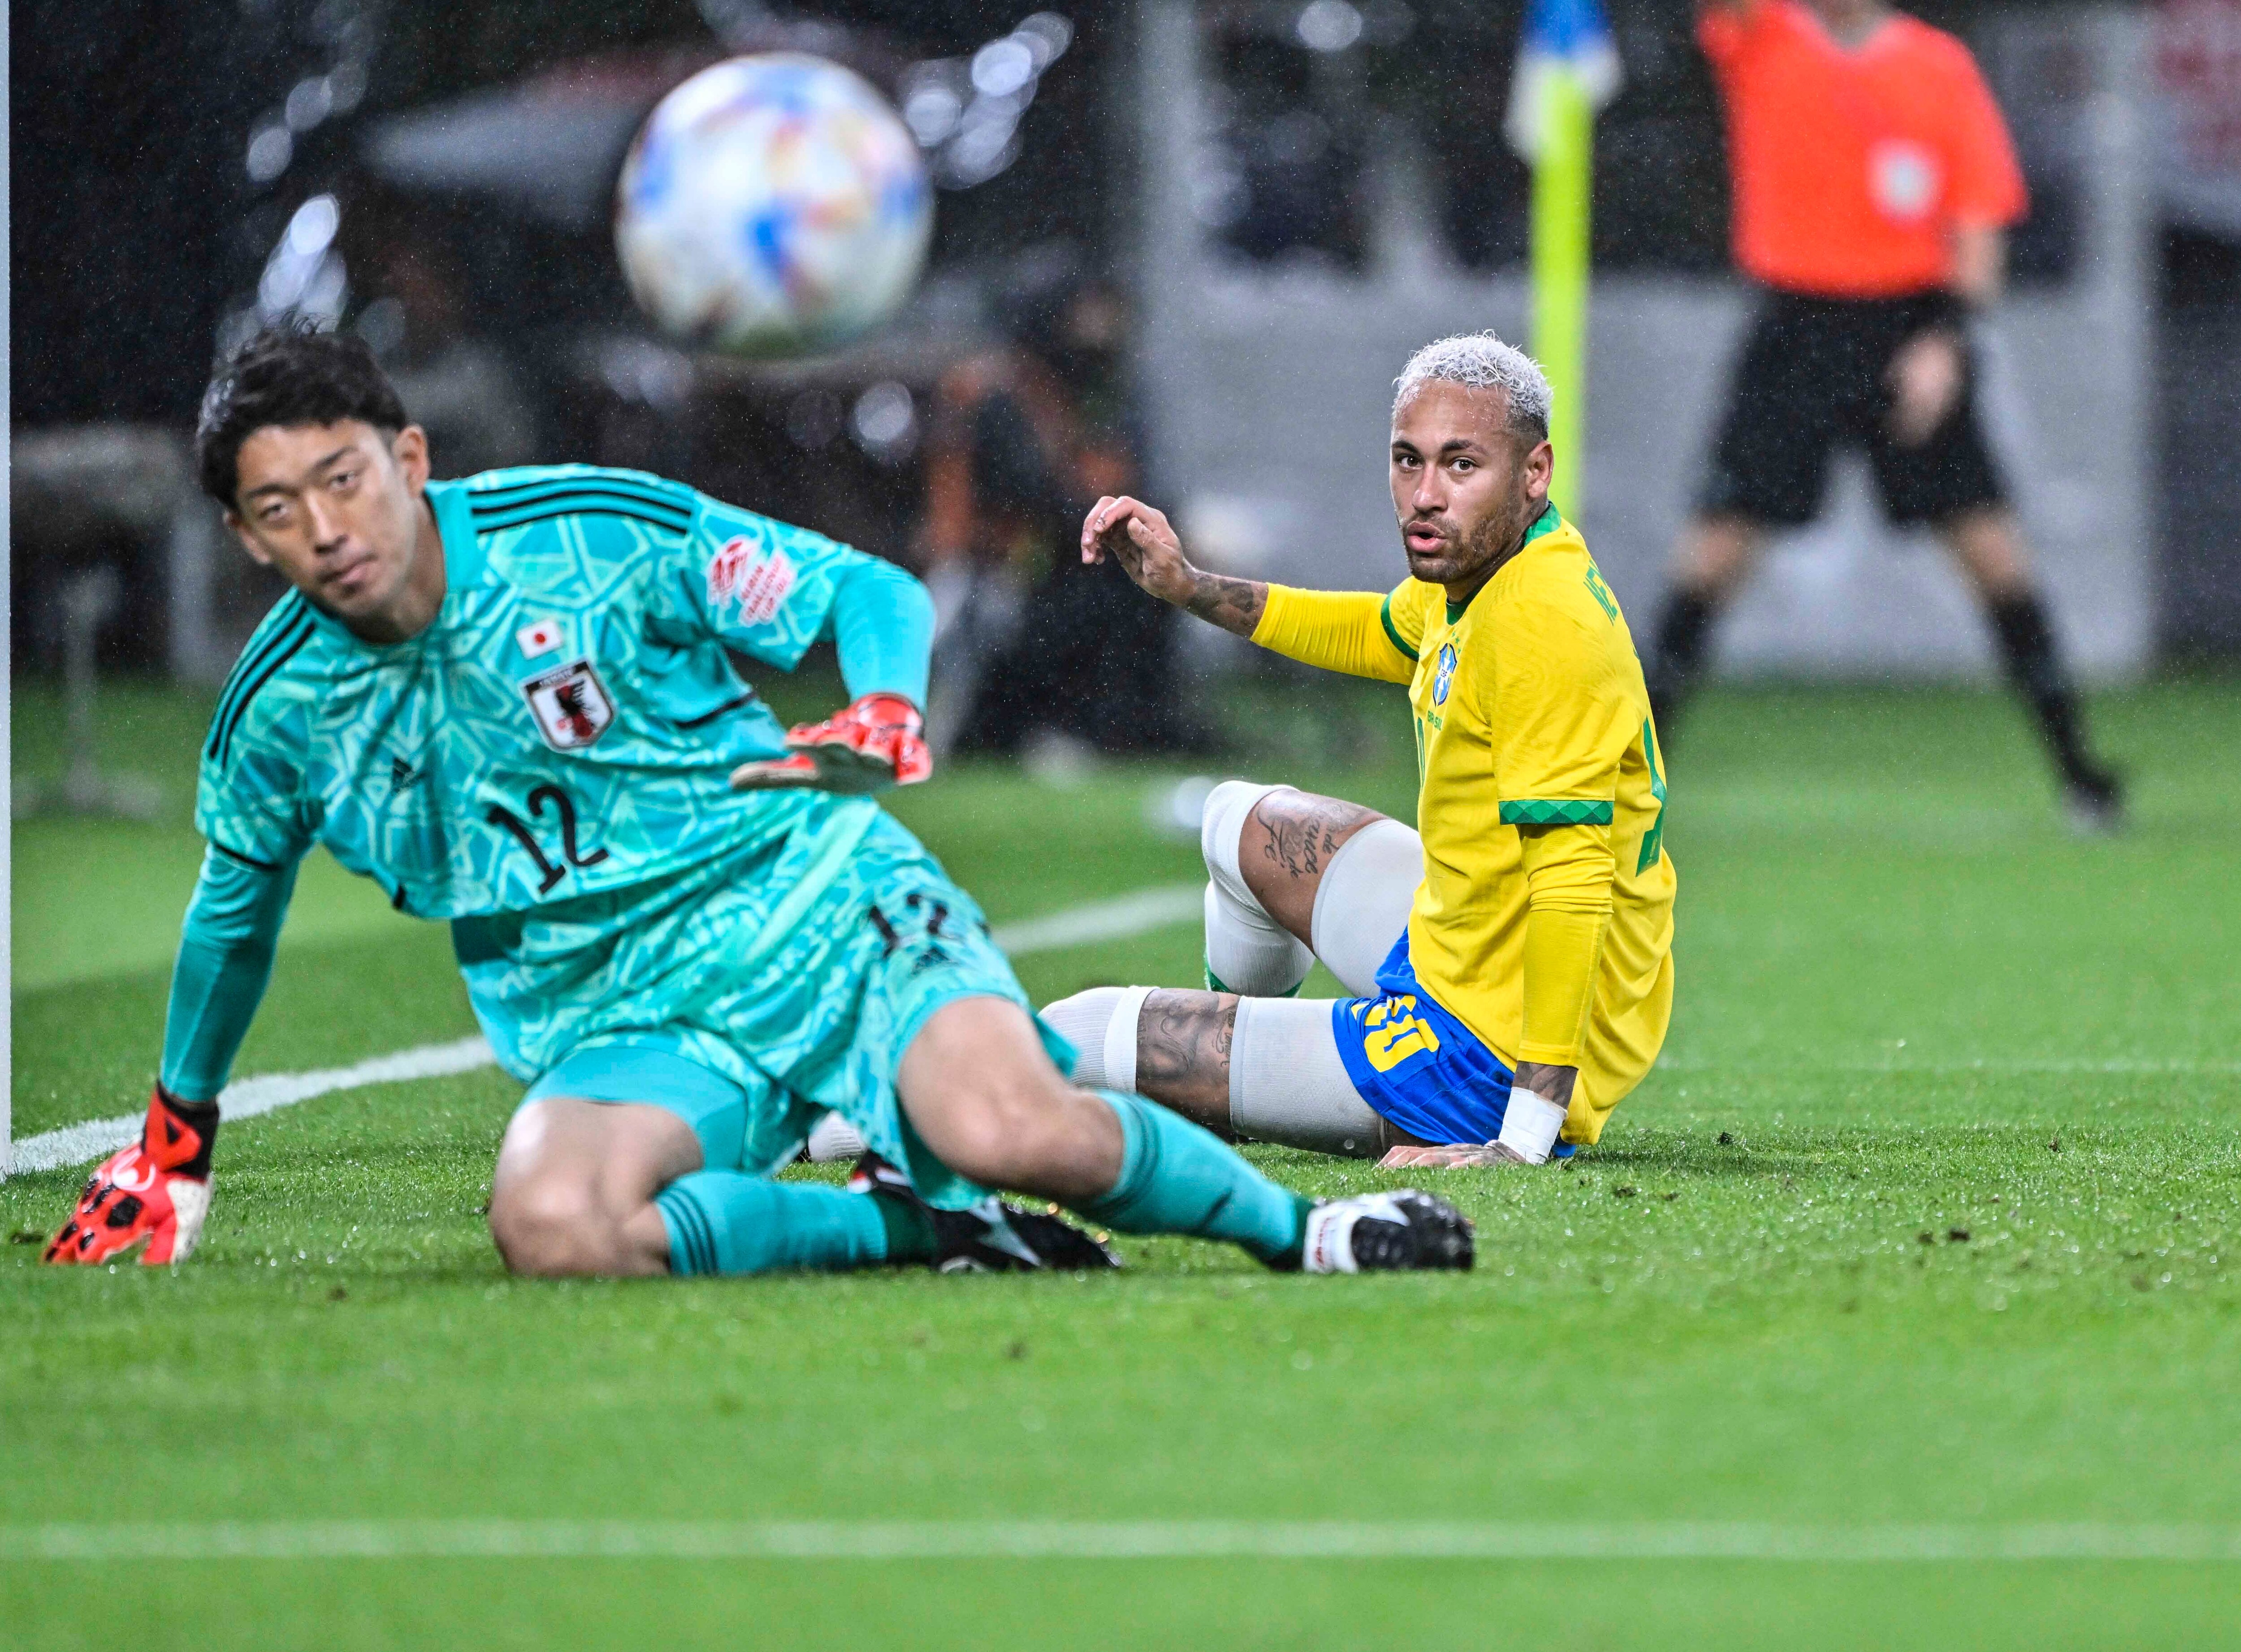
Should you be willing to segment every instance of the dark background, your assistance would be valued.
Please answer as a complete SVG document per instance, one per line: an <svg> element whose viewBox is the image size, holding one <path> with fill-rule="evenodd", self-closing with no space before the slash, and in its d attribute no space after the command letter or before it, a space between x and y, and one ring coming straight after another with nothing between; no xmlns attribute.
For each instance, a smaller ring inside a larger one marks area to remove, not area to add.
<svg viewBox="0 0 2241 1652"><path fill-rule="evenodd" d="M353 145L367 122L591 57L672 48L719 56L712 26L690 0L652 0L623 10L592 0L398 0L381 15L363 104L307 135L289 170L270 185L251 184L242 162L251 126L331 56L342 10L335 0L18 0L11 6L12 403L17 428L110 418L186 425L206 376L221 317L242 303L294 204L320 187L351 195ZM1524 257L1527 176L1501 136L1522 0L1421 0L1364 14L1408 23L1335 61L1304 50L1285 35L1294 5L1208 3L1209 59L1225 90L1217 117L1234 165L1231 221L1217 232L1235 257L1355 264L1363 245L1359 175L1366 134L1393 117L1433 139L1426 156L1448 247L1468 267L1498 268ZM2174 657L2241 653L2241 593L2234 572L2241 490L2228 458L2240 418L2241 255L2218 239L2173 231L2163 245L2157 440L2165 545L2162 640ZM934 267L999 271L1020 251L1061 238L1127 279L1130 9L1094 3L1064 8L1078 32L1027 113L1021 159L993 182L942 197ZM1726 205L1716 106L1683 0L1609 0L1628 81L1599 124L1595 227L1598 265L1716 272L1725 265ZM533 371L558 358L551 340L589 324L627 328L634 323L605 233L570 233L463 201L433 206L472 251L464 260L478 319ZM813 10L891 61L965 54L1018 23L1028 0L834 0ZM2059 273L2068 254L2068 203L2058 177L2034 177L2035 215L2016 237L2018 279ZM1931 0L1910 10L1963 33L1983 4ZM558 448L577 440L564 384L545 384Z"/></svg>
<svg viewBox="0 0 2241 1652"><path fill-rule="evenodd" d="M479 0L402 0L387 10L365 100L354 116L316 131L286 175L263 190L249 183L240 162L253 121L320 61L322 8L277 0L20 0L10 7L14 418L25 425L106 418L181 419L191 413L222 308L254 275L307 178L343 166L353 130L369 118L509 82L573 58L682 43L712 49L712 31L688 0L649 0L624 10L590 0L541 0L533 7ZM1602 265L1719 270L1724 259L1725 202L1713 93L1679 0L1616 0L1610 9L1629 81L1600 126L1595 254ZM1406 37L1365 51L1368 102L1437 135L1445 228L1464 263L1482 268L1524 256L1526 172L1501 138L1522 0L1416 0ZM943 198L937 258L997 254L1060 235L1109 252L1114 236L1120 100L1127 8L1092 4L1068 9L1078 36L1029 112L1022 160L993 183ZM1003 32L1029 7L964 0L834 0L815 15L873 31L910 57L960 54ZM1223 77L1245 88L1241 103L1285 104L1308 89L1314 54L1236 29L1223 53ZM542 307L620 303L619 280L583 293L525 279L506 285L515 324L536 324ZM1328 215L1343 218L1348 167L1307 167L1299 184L1328 180ZM1977 7L1945 0L1912 8L1932 21L1959 27Z"/></svg>

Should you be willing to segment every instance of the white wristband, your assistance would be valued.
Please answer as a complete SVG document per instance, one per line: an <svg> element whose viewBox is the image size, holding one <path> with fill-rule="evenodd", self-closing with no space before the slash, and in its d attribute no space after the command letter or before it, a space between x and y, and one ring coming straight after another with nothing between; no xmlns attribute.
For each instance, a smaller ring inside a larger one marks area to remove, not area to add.
<svg viewBox="0 0 2241 1652"><path fill-rule="evenodd" d="M1549 1156L1568 1113L1566 1107L1528 1090L1512 1087L1497 1141L1515 1153L1525 1164L1544 1164Z"/></svg>

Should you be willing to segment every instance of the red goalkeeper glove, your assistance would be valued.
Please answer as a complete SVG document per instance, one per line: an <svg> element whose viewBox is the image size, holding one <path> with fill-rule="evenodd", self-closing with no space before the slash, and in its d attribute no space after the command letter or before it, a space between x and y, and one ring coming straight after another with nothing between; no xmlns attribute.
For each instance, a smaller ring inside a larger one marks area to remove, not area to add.
<svg viewBox="0 0 2241 1652"><path fill-rule="evenodd" d="M44 1252L44 1261L59 1264L95 1265L116 1260L145 1241L143 1265L166 1265L184 1261L195 1247L212 1197L211 1151L220 1114L217 1102L191 1103L171 1096L158 1085L154 1091L140 1142L124 1148L99 1167L87 1181L74 1212Z"/></svg>
<svg viewBox="0 0 2241 1652"><path fill-rule="evenodd" d="M806 787L843 793L868 793L892 785L918 784L931 776L932 755L923 738L923 721L915 706L900 695L880 693L864 696L825 722L795 726L786 738L789 756L740 765L729 779L733 790Z"/></svg>

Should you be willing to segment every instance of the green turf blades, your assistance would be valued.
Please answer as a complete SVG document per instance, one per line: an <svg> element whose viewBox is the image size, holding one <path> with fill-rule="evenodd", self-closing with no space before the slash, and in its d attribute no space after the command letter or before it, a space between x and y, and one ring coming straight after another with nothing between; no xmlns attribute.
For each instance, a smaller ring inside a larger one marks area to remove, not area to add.
<svg viewBox="0 0 2241 1652"><path fill-rule="evenodd" d="M1681 872L1681 1003L1668 1060L1585 1159L1529 1176L1409 1172L1478 1221L1477 1274L1363 1281L1275 1279L1221 1247L1127 1240L1126 1274L942 1281L920 1272L671 1286L525 1285L500 1274L478 1209L515 1087L492 1073L343 1094L229 1128L204 1253L182 1270L42 1271L34 1243L0 1248L0 1491L9 1522L304 1518L833 1521L1449 1519L1661 1532L1709 1521L1803 1530L2079 1523L2108 1535L2239 1526L2241 1167L2231 959L2241 798L2203 754L2241 745L2232 696L2213 685L2108 697L2096 721L2143 780L2132 837L2080 845L2063 833L2034 751L2004 701L1957 695L1718 695L1704 700L1674 787L1671 846ZM1482 1647L1490 1621L1525 1645L1781 1647L2215 1645L2231 1629L2234 1566L2159 1562L1788 1562L1688 1561L251 1562L121 1565L0 1562L0 1642L78 1646L94 1599L156 1646L209 1643L214 1622L278 1645L642 1644L649 1633L837 1648L1034 1645L1094 1620L1103 1645ZM1132 828L1143 781L1125 772L1061 793L964 766L901 800L952 869L1004 920L1195 875L1195 847ZM466 1031L439 929L288 943L245 1072L318 1066ZM33 1128L137 1107L161 1011L161 972L18 999L18 1106L44 1109ZM1038 1001L1102 980L1190 980L1199 938L1189 925L1023 963ZM1378 769L1310 772L1302 756L1255 767L1408 814L1407 752ZM0 1185L0 1229L45 1237L80 1178L74 1170ZM1395 1183L1362 1165L1250 1148L1282 1180L1330 1195ZM66 1490L110 1461L132 1463L133 1502L112 1512ZM177 929L171 908L88 909L83 921ZM1529 1449L1499 1420L1513 1406L1538 1420Z"/></svg>

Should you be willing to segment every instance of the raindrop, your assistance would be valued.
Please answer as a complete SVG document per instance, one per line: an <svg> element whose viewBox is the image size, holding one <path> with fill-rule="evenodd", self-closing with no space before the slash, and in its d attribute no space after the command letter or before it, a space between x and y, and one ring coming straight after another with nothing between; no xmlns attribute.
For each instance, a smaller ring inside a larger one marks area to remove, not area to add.
<svg viewBox="0 0 2241 1652"><path fill-rule="evenodd" d="M333 111L333 96L331 84L326 77L314 77L299 81L290 91L284 104L284 118L287 126L292 132L302 133L316 127Z"/></svg>
<svg viewBox="0 0 2241 1652"><path fill-rule="evenodd" d="M1312 0L1301 13L1294 26L1299 40L1312 50L1333 54L1354 45L1363 31L1363 18L1359 10L1347 0Z"/></svg>
<svg viewBox="0 0 2241 1652"><path fill-rule="evenodd" d="M1020 23L1011 37L1024 45L1033 57L1034 70L1039 74L1067 50L1074 32L1069 19L1057 13L1046 11L1034 14Z"/></svg>
<svg viewBox="0 0 2241 1652"><path fill-rule="evenodd" d="M1035 78L1037 69L1034 53L1027 43L1014 37L1007 37L983 46L972 58L971 78L976 90L992 97L1007 97L1026 88Z"/></svg>
<svg viewBox="0 0 2241 1652"><path fill-rule="evenodd" d="M245 158L246 171L253 182L268 184L285 171L293 157L293 138L285 124L276 123L261 127L251 138Z"/></svg>
<svg viewBox="0 0 2241 1652"><path fill-rule="evenodd" d="M324 251L331 244L339 225L340 212L336 196L324 193L307 199L292 216L286 233L288 248L295 256L308 259Z"/></svg>
<svg viewBox="0 0 2241 1652"><path fill-rule="evenodd" d="M933 82L914 89L906 98L901 111L905 121L922 147L933 149L954 132L963 112L963 103L955 91L947 86Z"/></svg>
<svg viewBox="0 0 2241 1652"><path fill-rule="evenodd" d="M346 115L355 109L363 98L366 85L366 75L364 64L357 60L347 60L337 64L327 78L331 116Z"/></svg>
<svg viewBox="0 0 2241 1652"><path fill-rule="evenodd" d="M918 421L913 400L907 387L895 381L883 381L869 387L855 400L851 422L857 442L873 457L884 459L900 458L908 452L914 443Z"/></svg>

